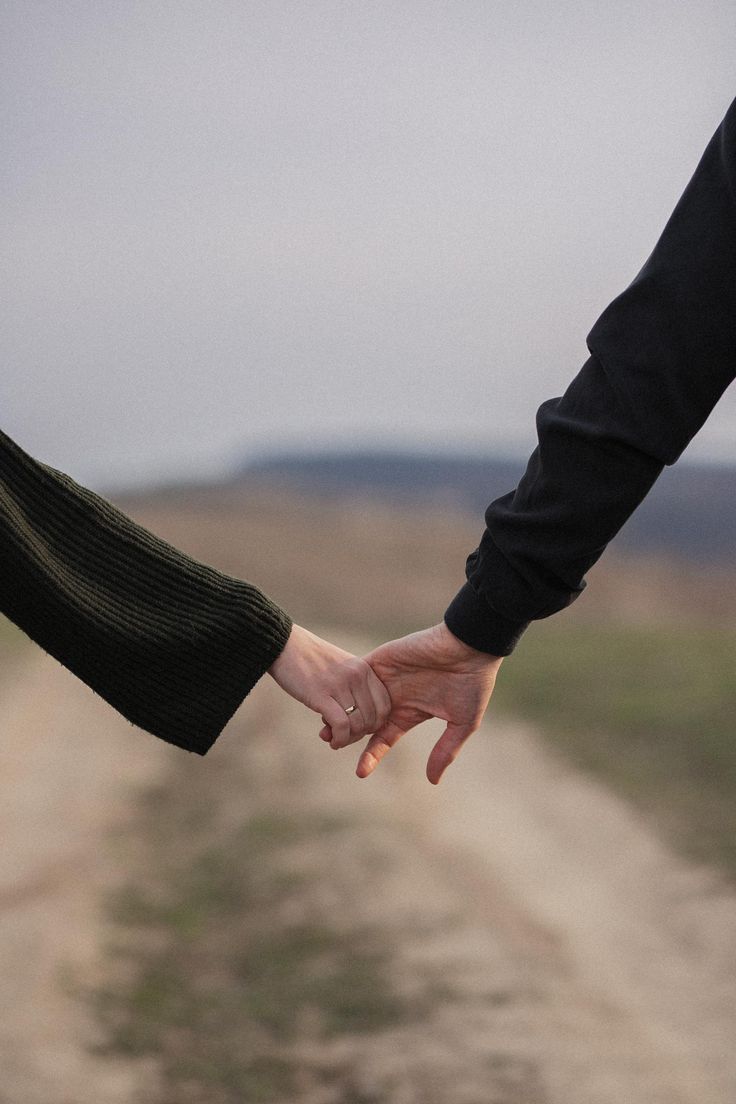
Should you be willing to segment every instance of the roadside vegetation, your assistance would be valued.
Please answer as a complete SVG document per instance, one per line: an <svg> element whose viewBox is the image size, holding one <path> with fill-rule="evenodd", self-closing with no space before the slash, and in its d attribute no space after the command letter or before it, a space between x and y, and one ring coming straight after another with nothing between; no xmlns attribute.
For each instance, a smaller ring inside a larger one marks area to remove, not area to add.
<svg viewBox="0 0 736 1104"><path fill-rule="evenodd" d="M515 655L503 664L492 708L533 721L576 764L609 780L618 790L654 814L682 849L697 859L716 861L736 879L736 631L687 628L568 624L542 621L526 634Z"/></svg>

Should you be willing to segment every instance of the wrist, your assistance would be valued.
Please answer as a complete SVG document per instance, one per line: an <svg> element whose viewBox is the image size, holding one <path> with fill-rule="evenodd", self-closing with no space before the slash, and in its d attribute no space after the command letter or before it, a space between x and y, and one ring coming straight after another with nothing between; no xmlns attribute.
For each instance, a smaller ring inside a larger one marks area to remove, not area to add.
<svg viewBox="0 0 736 1104"><path fill-rule="evenodd" d="M281 651L267 670L268 674L275 678L280 668L289 657L297 649L300 636L303 632L300 626L292 623L290 631L285 643Z"/></svg>
<svg viewBox="0 0 736 1104"><path fill-rule="evenodd" d="M499 666L503 658L473 647L455 635L444 621L432 627L429 631L433 634L433 642L438 651L446 657L451 658L451 662L475 669L486 668L493 665Z"/></svg>

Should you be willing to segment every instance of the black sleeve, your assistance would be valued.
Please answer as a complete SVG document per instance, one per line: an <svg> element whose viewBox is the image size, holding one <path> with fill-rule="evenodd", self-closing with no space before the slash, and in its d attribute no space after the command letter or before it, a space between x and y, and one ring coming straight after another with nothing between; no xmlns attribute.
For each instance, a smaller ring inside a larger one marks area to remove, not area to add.
<svg viewBox="0 0 736 1104"><path fill-rule="evenodd" d="M247 693L283 650L291 629L291 619L256 587L197 562L137 524L104 499L74 482L70 477L28 456L18 445L0 431L0 611L134 724L181 748L204 756Z"/></svg>
<svg viewBox="0 0 736 1104"><path fill-rule="evenodd" d="M561 610L577 597L585 586L583 577L652 486L665 465L675 462L736 374L736 99L712 138L650 257L628 288L607 307L586 338L590 356L563 396L544 403L537 412L538 445L516 490L493 502L485 513L486 529L466 565L467 580L448 608L444 619L452 632L471 646L496 655L509 655L530 622Z"/></svg>

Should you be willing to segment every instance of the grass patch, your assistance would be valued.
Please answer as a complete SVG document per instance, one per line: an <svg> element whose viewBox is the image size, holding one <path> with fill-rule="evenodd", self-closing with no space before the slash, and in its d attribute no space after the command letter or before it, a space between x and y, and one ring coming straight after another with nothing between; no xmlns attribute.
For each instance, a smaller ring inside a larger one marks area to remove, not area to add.
<svg viewBox="0 0 736 1104"><path fill-rule="evenodd" d="M304 1009L319 1013L320 1034L327 1037L354 1032L379 1031L404 1019L405 1005L391 990L387 969L390 960L373 932L352 931L341 935L328 928L302 924L281 931L263 933L248 949L235 970L241 983L245 1010L280 1039L295 1039Z"/></svg>
<svg viewBox="0 0 736 1104"><path fill-rule="evenodd" d="M493 706L538 723L578 766L602 775L626 795L657 814L688 853L700 859L715 860L736 878L736 633L690 629L578 626L564 626L540 622L526 636L516 654L503 665Z"/></svg>
<svg viewBox="0 0 736 1104"><path fill-rule="evenodd" d="M383 1031L424 1013L421 998L399 995L394 984L392 953L379 929L351 926L328 901L349 894L332 855L336 847L359 864L366 847L360 825L342 816L261 814L230 821L226 829L218 815L217 775L206 781L184 768L184 775L197 786L197 800L175 769L170 783L141 793L137 868L141 873L107 896L106 911L115 934L110 947L110 979L87 993L104 1035L96 1053L135 1056L156 1055L162 1072L163 1095L151 1104L207 1100L209 1104L298 1100L305 1081L305 1042L310 1051L306 1080L313 1086L340 1076L333 1063L319 1058L319 1046L341 1037ZM193 816L197 846L181 844Z"/></svg>

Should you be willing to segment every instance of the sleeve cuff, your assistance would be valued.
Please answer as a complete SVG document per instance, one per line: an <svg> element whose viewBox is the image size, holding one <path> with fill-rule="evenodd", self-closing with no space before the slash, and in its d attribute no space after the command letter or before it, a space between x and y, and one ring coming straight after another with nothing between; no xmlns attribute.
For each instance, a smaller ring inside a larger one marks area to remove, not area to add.
<svg viewBox="0 0 736 1104"><path fill-rule="evenodd" d="M529 622L516 622L501 615L491 608L469 583L465 583L453 599L445 613L444 620L450 631L468 646L495 656L507 656L513 651Z"/></svg>
<svg viewBox="0 0 736 1104"><path fill-rule="evenodd" d="M232 625L222 625L221 632L227 648L221 649L217 638L213 639L209 650L216 655L215 662L201 660L190 672L191 699L184 692L176 705L180 715L173 724L173 706L164 707L159 718L157 704L147 723L135 722L152 734L202 756L206 755L251 690L283 651L292 629L291 618L257 589L243 583L246 598L242 607L242 623L233 635ZM256 591L261 603L258 620L254 625L252 592ZM234 605L233 618L238 616Z"/></svg>

